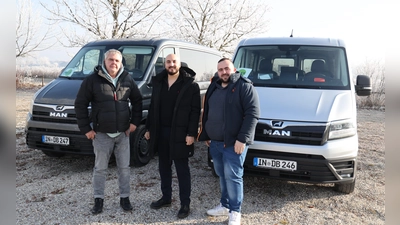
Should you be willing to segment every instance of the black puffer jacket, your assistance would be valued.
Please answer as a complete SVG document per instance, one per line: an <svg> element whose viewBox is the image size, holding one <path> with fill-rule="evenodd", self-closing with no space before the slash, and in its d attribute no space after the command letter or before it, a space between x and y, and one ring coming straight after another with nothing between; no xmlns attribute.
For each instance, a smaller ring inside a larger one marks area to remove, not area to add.
<svg viewBox="0 0 400 225"><path fill-rule="evenodd" d="M124 132L128 129L131 123L137 126L140 124L142 117L142 96L133 78L124 70L118 79L116 87L108 80L100 65L95 68L94 72L83 80L75 101L75 108L77 120L80 130L84 135L92 129L89 123L93 122L93 130L97 132L109 133ZM89 102L91 105L91 113L89 117L88 110ZM129 102L131 103L132 109L129 108Z"/></svg>
<svg viewBox="0 0 400 225"><path fill-rule="evenodd" d="M201 102L199 85L194 81L195 72L189 68L185 67L181 67L179 71L179 75L183 80L182 88L179 92L175 105L173 116L171 129L170 150L170 159L186 158L192 156L194 152L194 144L190 145L191 146L186 145L186 136L188 135L196 137L198 133L198 127L201 108ZM161 89L163 80L167 78L168 75L165 69L164 70L152 78L153 89L149 113L146 125L146 129L150 131L150 144L149 148L154 152L158 148L157 141L159 136L160 126L160 108Z"/></svg>

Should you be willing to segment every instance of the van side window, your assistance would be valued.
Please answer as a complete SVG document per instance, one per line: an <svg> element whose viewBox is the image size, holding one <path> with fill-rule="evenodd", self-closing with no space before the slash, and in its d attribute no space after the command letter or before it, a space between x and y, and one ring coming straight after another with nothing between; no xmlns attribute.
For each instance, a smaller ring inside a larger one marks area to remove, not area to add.
<svg viewBox="0 0 400 225"><path fill-rule="evenodd" d="M196 72L195 80L198 82L202 82L204 81L209 82L210 80L217 70L217 63L221 56L206 52L198 51L199 50L186 49L180 48L180 55L181 61L186 63L188 66L190 68Z"/></svg>
<svg viewBox="0 0 400 225"><path fill-rule="evenodd" d="M165 67L164 62L165 64L165 59L167 55L175 53L175 52L174 48L169 47L167 48L162 49L160 53L157 58L155 65L155 71L154 75L155 75L161 72Z"/></svg>
<svg viewBox="0 0 400 225"><path fill-rule="evenodd" d="M145 72L148 66L154 51L155 50L151 47L145 46L131 46L127 47L121 47L120 50L122 52L123 58L123 64L125 68L132 77L136 80L142 80Z"/></svg>

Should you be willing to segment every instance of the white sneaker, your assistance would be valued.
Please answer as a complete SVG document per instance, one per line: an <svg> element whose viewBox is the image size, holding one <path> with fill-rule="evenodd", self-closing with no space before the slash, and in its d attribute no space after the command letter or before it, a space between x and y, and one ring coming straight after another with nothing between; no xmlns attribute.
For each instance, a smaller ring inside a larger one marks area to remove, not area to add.
<svg viewBox="0 0 400 225"><path fill-rule="evenodd" d="M219 205L218 205L214 208L207 211L207 214L211 216L228 216L229 214L229 209L225 207L220 203Z"/></svg>
<svg viewBox="0 0 400 225"><path fill-rule="evenodd" d="M241 224L240 220L241 222L241 213L235 211L231 211L229 214L229 221L228 225L239 225Z"/></svg>

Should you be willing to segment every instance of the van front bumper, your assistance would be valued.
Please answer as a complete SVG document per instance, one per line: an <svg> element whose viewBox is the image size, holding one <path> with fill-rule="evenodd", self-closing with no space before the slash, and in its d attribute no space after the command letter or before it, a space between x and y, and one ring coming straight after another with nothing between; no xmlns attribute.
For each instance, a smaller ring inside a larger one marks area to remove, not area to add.
<svg viewBox="0 0 400 225"><path fill-rule="evenodd" d="M314 155L271 151L252 149L249 148L244 165L246 175L268 177L278 179L296 181L310 183L329 183L350 182L354 181L356 173L356 157L352 157L338 160L327 160L321 155ZM271 168L260 167L253 165L254 158L278 159L279 160L295 161L297 164L297 169L295 170L269 169Z"/></svg>
<svg viewBox="0 0 400 225"><path fill-rule="evenodd" d="M77 125L71 124L55 124L43 122L39 123L35 121L29 120L28 119L26 129L26 143L29 148L36 149L49 152L69 154L88 155L94 155L92 141L87 139L85 135L76 130ZM43 143L42 138L43 135L62 137L69 137L69 145L63 145Z"/></svg>

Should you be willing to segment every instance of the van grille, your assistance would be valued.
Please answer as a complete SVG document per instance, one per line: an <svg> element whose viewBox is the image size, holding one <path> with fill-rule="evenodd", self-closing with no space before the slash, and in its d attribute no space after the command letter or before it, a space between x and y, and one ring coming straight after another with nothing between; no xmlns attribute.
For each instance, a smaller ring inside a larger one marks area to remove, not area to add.
<svg viewBox="0 0 400 225"><path fill-rule="evenodd" d="M265 123L258 123L256 127L255 136L256 141L272 142L281 143L295 144L312 145L322 145L326 143L328 134L327 130L328 126L298 126L300 125L287 126L283 129L274 129L269 125Z"/></svg>
<svg viewBox="0 0 400 225"><path fill-rule="evenodd" d="M77 124L76 116L75 111L71 109L65 110L61 112L56 112L51 108L50 107L38 106L34 105L33 111L32 114L32 120L37 121L54 123L73 124Z"/></svg>

